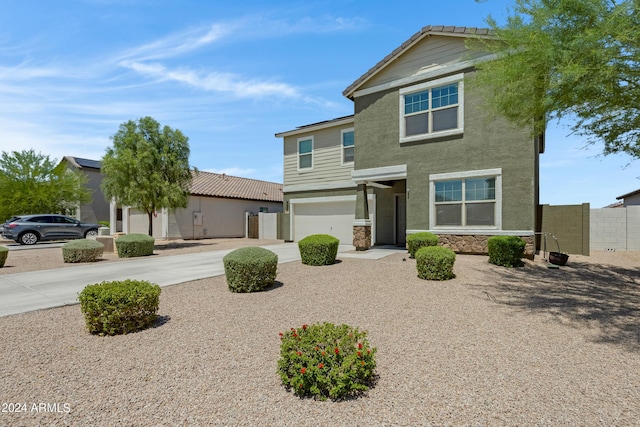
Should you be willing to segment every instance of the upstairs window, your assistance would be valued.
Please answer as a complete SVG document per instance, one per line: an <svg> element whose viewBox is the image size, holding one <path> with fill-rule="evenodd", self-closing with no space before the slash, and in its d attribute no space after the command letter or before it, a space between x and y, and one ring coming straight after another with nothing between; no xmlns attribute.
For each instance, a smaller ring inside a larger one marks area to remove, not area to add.
<svg viewBox="0 0 640 427"><path fill-rule="evenodd" d="M298 170L312 169L313 165L313 137L309 138L303 138L298 140Z"/></svg>
<svg viewBox="0 0 640 427"><path fill-rule="evenodd" d="M462 74L450 77L400 90L400 106L401 110L400 119L400 142L410 142L432 137L444 136L461 133L463 129L463 120L462 91L463 87Z"/></svg>
<svg viewBox="0 0 640 427"><path fill-rule="evenodd" d="M354 162L354 132L353 128L349 129L341 131L342 137L342 164L349 164Z"/></svg>

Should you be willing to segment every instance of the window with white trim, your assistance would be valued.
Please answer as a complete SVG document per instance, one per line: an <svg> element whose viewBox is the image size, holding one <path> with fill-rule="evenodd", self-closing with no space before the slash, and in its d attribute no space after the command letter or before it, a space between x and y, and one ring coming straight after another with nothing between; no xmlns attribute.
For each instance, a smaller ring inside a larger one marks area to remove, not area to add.
<svg viewBox="0 0 640 427"><path fill-rule="evenodd" d="M400 89L400 142L408 142L433 137L444 136L462 133L463 129L463 73L442 79L406 88Z"/></svg>
<svg viewBox="0 0 640 427"><path fill-rule="evenodd" d="M313 137L307 137L298 139L298 170L312 169L313 165Z"/></svg>
<svg viewBox="0 0 640 427"><path fill-rule="evenodd" d="M354 129L350 128L341 131L342 148L342 164L349 164L354 162Z"/></svg>
<svg viewBox="0 0 640 427"><path fill-rule="evenodd" d="M455 174L439 174L431 177L432 205L431 226L437 228L501 228L501 172L497 170L488 170Z"/></svg>

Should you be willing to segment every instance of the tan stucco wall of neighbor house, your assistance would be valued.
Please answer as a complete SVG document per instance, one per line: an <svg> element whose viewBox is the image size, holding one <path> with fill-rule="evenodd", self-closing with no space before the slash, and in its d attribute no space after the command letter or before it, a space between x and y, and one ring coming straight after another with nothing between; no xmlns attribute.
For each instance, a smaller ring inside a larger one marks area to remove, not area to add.
<svg viewBox="0 0 640 427"><path fill-rule="evenodd" d="M148 234L148 228L149 226L147 213L138 209L130 208L129 213L128 234L139 233L144 234ZM157 212L155 216L152 216L153 226L153 237L158 238L162 237L162 212ZM124 217L122 221L126 221Z"/></svg>
<svg viewBox="0 0 640 427"><path fill-rule="evenodd" d="M282 212L282 203L276 202L197 196L191 196L187 208L181 208L165 213L159 212L153 223L153 234L155 238L176 238L189 239L245 237L245 213L259 214L260 208L267 208L269 212ZM130 233L148 233L148 222L146 214L132 210L130 217Z"/></svg>

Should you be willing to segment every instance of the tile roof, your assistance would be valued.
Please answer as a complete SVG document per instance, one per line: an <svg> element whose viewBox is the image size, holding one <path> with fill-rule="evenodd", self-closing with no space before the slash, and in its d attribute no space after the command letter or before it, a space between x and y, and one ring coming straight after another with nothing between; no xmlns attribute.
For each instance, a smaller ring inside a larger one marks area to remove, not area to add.
<svg viewBox="0 0 640 427"><path fill-rule="evenodd" d="M491 36L491 30L485 28L467 27L445 26L430 26L424 27L401 45L385 57L343 91L344 96L350 98L358 87L376 73L398 56L421 39L427 36L441 34L439 35L468 36Z"/></svg>
<svg viewBox="0 0 640 427"><path fill-rule="evenodd" d="M190 192L192 195L213 197L232 198L278 202L283 202L283 185L278 183L238 177L202 171L193 172L193 179L191 185ZM70 156L65 156L65 159L77 167L81 167L100 169L100 161L86 159Z"/></svg>
<svg viewBox="0 0 640 427"><path fill-rule="evenodd" d="M283 185L278 183L264 181L202 171L194 172L191 188L191 194L201 196L245 199L250 200L257 200L279 202L283 202Z"/></svg>

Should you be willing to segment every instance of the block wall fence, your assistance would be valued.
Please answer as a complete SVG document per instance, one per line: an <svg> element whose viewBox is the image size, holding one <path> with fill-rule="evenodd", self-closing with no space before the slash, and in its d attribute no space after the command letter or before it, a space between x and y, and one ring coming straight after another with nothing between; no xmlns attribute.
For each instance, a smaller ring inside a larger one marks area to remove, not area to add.
<svg viewBox="0 0 640 427"><path fill-rule="evenodd" d="M611 250L634 251L640 251L640 206L626 206L628 207L614 208L591 209L590 232L591 239L590 246L592 250Z"/></svg>

